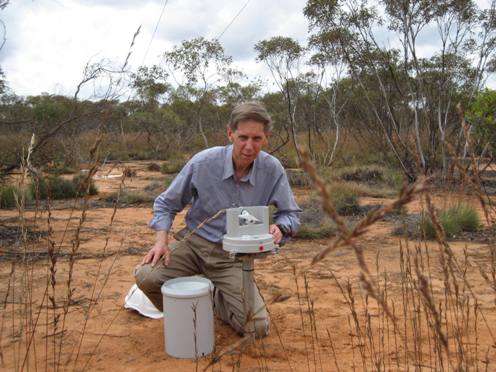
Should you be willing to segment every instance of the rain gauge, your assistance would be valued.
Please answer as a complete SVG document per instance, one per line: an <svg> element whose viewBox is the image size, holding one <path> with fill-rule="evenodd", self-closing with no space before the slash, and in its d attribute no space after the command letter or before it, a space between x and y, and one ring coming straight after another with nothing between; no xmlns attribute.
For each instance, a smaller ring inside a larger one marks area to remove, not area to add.
<svg viewBox="0 0 496 372"><path fill-rule="evenodd" d="M269 232L269 207L265 206L230 208L226 210L226 234L223 238L223 249L242 261L243 281L243 292L244 308L246 320L245 331L245 335L255 340L255 325L254 320L256 313L259 309L255 309L255 294L256 288L254 276L254 260L264 258L269 254L277 253L278 247L274 242L274 238Z"/></svg>

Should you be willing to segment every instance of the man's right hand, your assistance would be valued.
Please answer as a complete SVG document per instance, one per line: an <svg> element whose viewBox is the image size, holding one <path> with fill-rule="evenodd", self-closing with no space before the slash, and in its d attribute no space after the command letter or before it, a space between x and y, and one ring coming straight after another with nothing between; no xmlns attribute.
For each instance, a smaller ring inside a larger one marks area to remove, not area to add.
<svg viewBox="0 0 496 372"><path fill-rule="evenodd" d="M151 264L153 266L159 261L162 256L164 257L164 264L168 266L170 259L170 251L168 247L167 231L157 231L157 238L156 242L149 252L145 256L141 264Z"/></svg>

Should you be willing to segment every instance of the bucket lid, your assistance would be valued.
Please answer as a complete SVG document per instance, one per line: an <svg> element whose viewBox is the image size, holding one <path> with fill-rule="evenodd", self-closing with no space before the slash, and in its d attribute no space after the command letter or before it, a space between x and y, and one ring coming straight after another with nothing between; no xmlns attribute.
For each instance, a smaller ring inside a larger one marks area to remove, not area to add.
<svg viewBox="0 0 496 372"><path fill-rule="evenodd" d="M125 299L124 307L136 310L138 312L142 315L151 318L155 319L159 319L163 317L163 312L159 311L142 291L134 284L129 291Z"/></svg>
<svg viewBox="0 0 496 372"><path fill-rule="evenodd" d="M197 276L192 276L190 277L181 277L169 280L164 283L161 288L161 291L164 296L178 298L192 298L206 295L213 290L213 285L211 281L205 278Z"/></svg>

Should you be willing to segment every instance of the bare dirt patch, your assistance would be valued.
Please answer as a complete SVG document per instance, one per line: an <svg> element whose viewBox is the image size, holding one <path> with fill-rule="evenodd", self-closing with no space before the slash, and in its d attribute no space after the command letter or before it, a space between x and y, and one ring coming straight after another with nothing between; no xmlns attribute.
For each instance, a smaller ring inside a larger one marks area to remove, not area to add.
<svg viewBox="0 0 496 372"><path fill-rule="evenodd" d="M204 369L211 360L207 357L197 361L175 359L164 354L163 320L151 320L123 307L124 298L133 283L133 270L154 241L154 233L146 226L152 215L151 204L117 209L113 220L114 209L110 206L96 208L98 200L119 189L121 178L104 176L122 174L122 168L100 170L95 180L101 194L91 199L93 207L86 212L84 224L80 225L85 203L74 210L62 207L51 211L50 224L52 230L49 241L48 211L26 211L23 217L41 233L26 244L14 247L12 241L2 239L0 250L0 297L2 301L1 368L7 370L53 370L58 363L61 370L170 371ZM398 370L436 368L434 345L429 343L433 336L424 319L415 318L425 304L421 297L404 298L405 275L416 276L401 269L407 257L424 259L422 264L434 294L443 298L445 291L445 274L439 262L442 250L437 243L408 241L392 235L394 221L382 221L372 226L356 243L365 251L365 261L382 289L386 289L390 308L395 310L401 332L395 333L392 321L362 287L356 255L349 246L334 251L316 265L310 266L312 257L331 243L332 239L291 241L278 255L256 262L256 278L269 307L272 323L271 334L253 346L224 355L212 370L238 369L245 370L338 370L373 370L377 369ZM459 240L449 243L454 255L466 269L459 281L459 296L465 296L471 308L482 309L485 319L474 313L458 329L471 352L461 364L471 368L486 366L491 370L496 362L493 336L496 319L495 295L490 276L494 268L494 238L483 242ZM147 162L130 163L137 174L124 182L127 189L140 190L162 177L161 173L146 170ZM216 320L216 354L227 349L241 339L228 326ZM441 322L447 333L449 349L454 353L452 363L457 366L457 336L448 325ZM461 199L461 195L440 194L432 195L437 206ZM357 318L363 329L357 329L346 293L348 287L353 296ZM51 265L47 247L51 239L59 253L56 263ZM360 205L383 205L388 199L366 198L360 200ZM19 212L2 210L0 214L2 221L15 221ZM408 205L407 211L417 213L425 208L422 201L417 200ZM69 286L68 276L74 244L78 245ZM184 222L184 211L175 219L174 228L179 230ZM402 314L406 300L412 308L405 321ZM48 282L50 266L55 268L55 284ZM464 200L477 206L477 200L463 195ZM304 196L307 191L297 189L296 196ZM79 227L79 244L73 239ZM478 318L478 328L474 330L474 317ZM24 255L32 255L33 260L23 260ZM427 321L435 321L431 312ZM451 315L457 309L448 307ZM369 328L372 336L366 336Z"/></svg>

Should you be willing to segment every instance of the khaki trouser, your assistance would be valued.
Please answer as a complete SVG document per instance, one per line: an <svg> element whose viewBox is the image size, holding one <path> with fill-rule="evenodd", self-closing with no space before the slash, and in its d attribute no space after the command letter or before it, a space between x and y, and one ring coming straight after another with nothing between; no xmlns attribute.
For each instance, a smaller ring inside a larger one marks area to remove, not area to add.
<svg viewBox="0 0 496 372"><path fill-rule="evenodd" d="M178 277L197 275L202 275L211 280L214 285L214 312L219 318L233 327L238 333L243 334L246 318L243 303L242 262L231 258L227 252L223 251L221 244L212 243L195 234L191 234L187 239L181 240L185 235L189 234L189 230L183 229L175 236L178 241L168 244L171 251L169 266L165 266L162 259L154 266L148 265L138 265L135 271L135 278L138 286L158 309L162 311L163 307L161 287L165 281ZM258 289L255 294L255 333L257 337L263 337L268 334L269 324L269 318L264 301Z"/></svg>

